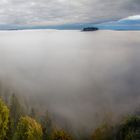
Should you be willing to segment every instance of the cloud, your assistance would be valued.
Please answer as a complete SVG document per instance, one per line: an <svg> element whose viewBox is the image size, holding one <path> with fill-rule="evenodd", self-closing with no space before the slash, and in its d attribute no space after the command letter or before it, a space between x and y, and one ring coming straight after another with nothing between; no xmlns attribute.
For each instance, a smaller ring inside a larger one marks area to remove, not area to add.
<svg viewBox="0 0 140 140"><path fill-rule="evenodd" d="M140 2L137 0L119 0L115 1L109 0L70 0L37 0L28 0L30 1L22 0L2 0L0 4L0 24L8 24L29 25L40 25L61 24L69 23L88 22L93 22L110 18L122 18L126 16L134 15L135 14L139 14Z"/></svg>
<svg viewBox="0 0 140 140"><path fill-rule="evenodd" d="M140 15L133 15L135 16L130 16L126 18L120 20L120 21L127 20L140 20Z"/></svg>

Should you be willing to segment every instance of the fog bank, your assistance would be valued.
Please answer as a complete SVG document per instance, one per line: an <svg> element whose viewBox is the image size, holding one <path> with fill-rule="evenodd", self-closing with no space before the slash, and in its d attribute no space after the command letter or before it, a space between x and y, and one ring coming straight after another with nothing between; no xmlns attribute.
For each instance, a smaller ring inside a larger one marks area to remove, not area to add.
<svg viewBox="0 0 140 140"><path fill-rule="evenodd" d="M124 32L118 31L103 31L91 32L69 31L45 30L35 30L31 31L27 30L28 31L0 31L0 76L1 82L5 89L11 90L11 92L17 92L42 108L45 108L58 116L58 120L68 120L74 128L84 127L91 128L103 118L105 114L111 113L114 119L121 115L134 110L139 105L140 95L140 61L140 38L139 40L140 32L128 31Z"/></svg>

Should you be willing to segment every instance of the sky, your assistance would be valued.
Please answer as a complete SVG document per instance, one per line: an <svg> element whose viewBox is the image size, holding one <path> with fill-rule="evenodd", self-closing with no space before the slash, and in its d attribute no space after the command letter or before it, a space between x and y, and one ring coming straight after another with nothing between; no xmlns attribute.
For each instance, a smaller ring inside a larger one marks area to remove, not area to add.
<svg viewBox="0 0 140 140"><path fill-rule="evenodd" d="M140 1L138 0L86 0L1 0L0 5L0 24L21 25L58 25L63 24L82 23L89 22L89 23L107 20L112 19L117 19L124 18L128 16L137 15L140 13Z"/></svg>

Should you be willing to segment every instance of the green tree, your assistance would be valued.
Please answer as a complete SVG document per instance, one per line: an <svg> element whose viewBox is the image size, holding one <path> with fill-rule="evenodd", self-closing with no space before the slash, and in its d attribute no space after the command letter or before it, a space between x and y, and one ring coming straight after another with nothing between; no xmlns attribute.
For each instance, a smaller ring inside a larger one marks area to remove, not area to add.
<svg viewBox="0 0 140 140"><path fill-rule="evenodd" d="M21 117L18 124L16 132L14 138L14 140L41 140L42 138L42 129L40 124L38 123L33 119L27 116L25 117Z"/></svg>
<svg viewBox="0 0 140 140"><path fill-rule="evenodd" d="M117 135L117 140L140 140L140 117L138 116L130 116L132 117L128 117L119 127Z"/></svg>
<svg viewBox="0 0 140 140"><path fill-rule="evenodd" d="M61 129L62 130L54 129L52 135L52 140L72 140L72 136L71 138L70 134L66 133L65 131Z"/></svg>
<svg viewBox="0 0 140 140"><path fill-rule="evenodd" d="M8 108L0 98L0 140L2 140L6 137L6 133L8 128L9 116L9 109Z"/></svg>

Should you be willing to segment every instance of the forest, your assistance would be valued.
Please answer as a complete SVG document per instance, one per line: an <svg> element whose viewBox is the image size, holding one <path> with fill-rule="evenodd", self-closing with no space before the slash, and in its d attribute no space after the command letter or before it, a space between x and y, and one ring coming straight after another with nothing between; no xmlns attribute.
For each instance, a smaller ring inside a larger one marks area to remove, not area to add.
<svg viewBox="0 0 140 140"><path fill-rule="evenodd" d="M37 113L37 111L33 108L31 108L29 112L24 108L20 102L20 100L16 94L13 94L8 98L1 97L0 102L0 140L77 140L75 139L84 140L139 140L140 138L140 118L139 111L134 112L136 113L124 115L117 123L112 123L111 120L105 121L94 129L91 133L90 135L86 135L82 134L78 137L73 134L67 130L65 130L53 122L53 118L52 120L48 112L46 110L46 113L42 114Z"/></svg>

